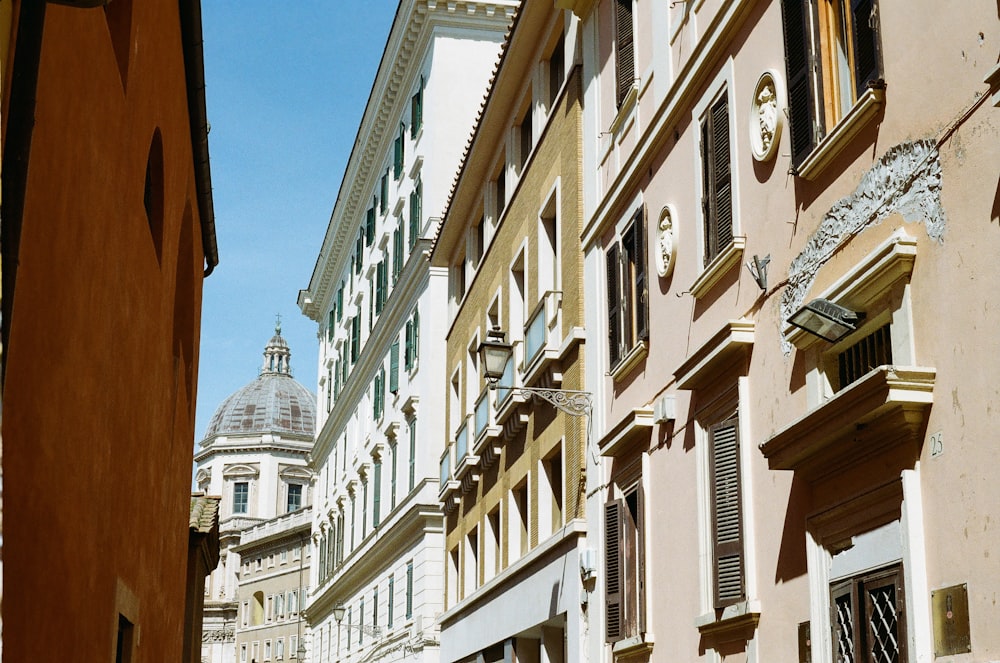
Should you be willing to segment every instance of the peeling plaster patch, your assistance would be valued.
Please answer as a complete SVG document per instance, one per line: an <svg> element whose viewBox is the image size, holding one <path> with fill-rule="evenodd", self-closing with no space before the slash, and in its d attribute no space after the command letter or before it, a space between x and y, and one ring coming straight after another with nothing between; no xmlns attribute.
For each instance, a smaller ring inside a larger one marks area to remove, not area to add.
<svg viewBox="0 0 1000 663"><path fill-rule="evenodd" d="M942 177L939 153L934 141L925 140L897 145L889 150L863 177L854 193L840 200L828 211L816 232L807 240L805 248L791 263L788 274L788 284L780 303L781 319L786 320L801 306L820 269L839 248L871 226L876 225L893 213L899 212L906 222L923 222L929 237L939 243L943 242L946 220L940 197ZM784 338L781 344L786 357L791 353L792 345Z"/></svg>

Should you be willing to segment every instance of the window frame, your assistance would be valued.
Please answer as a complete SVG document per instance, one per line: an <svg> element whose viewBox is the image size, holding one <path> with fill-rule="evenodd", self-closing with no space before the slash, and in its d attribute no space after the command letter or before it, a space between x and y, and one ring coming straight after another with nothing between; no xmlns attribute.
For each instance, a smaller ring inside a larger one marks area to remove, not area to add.
<svg viewBox="0 0 1000 663"><path fill-rule="evenodd" d="M634 0L614 0L613 7L613 28L615 36L614 45L615 75L615 96L616 108L621 109L629 95L636 85L635 58L635 33Z"/></svg>
<svg viewBox="0 0 1000 663"><path fill-rule="evenodd" d="M703 266L707 267L733 243L735 228L733 171L732 120L727 87L712 100L701 119L699 145L702 181Z"/></svg>
<svg viewBox="0 0 1000 663"><path fill-rule="evenodd" d="M609 368L613 373L621 366L639 349L644 349L649 337L647 223L645 205L640 203L623 224L605 251Z"/></svg>

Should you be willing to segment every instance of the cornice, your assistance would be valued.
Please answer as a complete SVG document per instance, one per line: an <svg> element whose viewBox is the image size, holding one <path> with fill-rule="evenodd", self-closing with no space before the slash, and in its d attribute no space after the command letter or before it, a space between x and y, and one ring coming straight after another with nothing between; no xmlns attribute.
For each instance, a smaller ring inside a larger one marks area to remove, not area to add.
<svg viewBox="0 0 1000 663"><path fill-rule="evenodd" d="M499 43L518 6L517 0L468 1L404 0L397 11L354 143L321 249L308 288L300 291L298 301L302 313L319 324L336 281L345 266L354 235L367 205L369 195L381 174L381 167L390 151L399 120L405 113L410 91L422 68L421 63L429 51L432 38L441 32L460 31L479 31L485 34L495 34Z"/></svg>

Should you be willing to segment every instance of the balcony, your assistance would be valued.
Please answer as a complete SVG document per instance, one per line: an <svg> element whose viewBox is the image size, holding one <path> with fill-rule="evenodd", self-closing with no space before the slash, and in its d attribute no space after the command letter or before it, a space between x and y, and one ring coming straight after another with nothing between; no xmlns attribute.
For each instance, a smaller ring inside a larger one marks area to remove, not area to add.
<svg viewBox="0 0 1000 663"><path fill-rule="evenodd" d="M454 445L449 444L446 449L440 460L439 489L439 500L444 506L446 511L451 511L457 504L457 491L461 484L454 477L452 470L452 454L454 449Z"/></svg>
<svg viewBox="0 0 1000 663"><path fill-rule="evenodd" d="M850 469L879 458L884 463L901 463L911 467L919 457L923 433L933 400L935 373L934 368L881 366L798 419L759 446L771 469L793 471L812 482L842 475Z"/></svg>
<svg viewBox="0 0 1000 663"><path fill-rule="evenodd" d="M527 414L520 406L529 399L523 393L511 388L522 386L516 368L523 353L523 341L513 341L513 353L505 368L495 392L496 396L495 405L495 424L501 428L506 439L513 437L527 422Z"/></svg>
<svg viewBox="0 0 1000 663"><path fill-rule="evenodd" d="M501 451L500 440L502 428L496 425L493 391L486 387L480 395L476 403L474 415L473 438L473 453L479 457L482 469L487 469L498 459Z"/></svg>
<svg viewBox="0 0 1000 663"><path fill-rule="evenodd" d="M524 329L524 357L523 361L525 384L533 384L549 371L548 379L553 382L562 382L561 369L551 363L559 359L563 340L562 327L562 291L547 291L533 310Z"/></svg>
<svg viewBox="0 0 1000 663"><path fill-rule="evenodd" d="M459 427L455 437L455 479L461 482L463 492L468 492L479 478L476 468L479 464L479 458L469 453L469 442L470 422L474 421L473 416L467 416L463 424Z"/></svg>
<svg viewBox="0 0 1000 663"><path fill-rule="evenodd" d="M298 528L308 529L312 519L312 510L309 506L284 514L258 524L242 531L240 541L241 546L247 544L262 540L277 534L283 534Z"/></svg>

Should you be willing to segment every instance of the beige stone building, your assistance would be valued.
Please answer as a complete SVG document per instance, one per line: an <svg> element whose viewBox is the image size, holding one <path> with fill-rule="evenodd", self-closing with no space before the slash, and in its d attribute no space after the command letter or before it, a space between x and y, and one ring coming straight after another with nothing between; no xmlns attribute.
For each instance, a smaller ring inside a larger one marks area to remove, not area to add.
<svg viewBox="0 0 1000 663"><path fill-rule="evenodd" d="M584 221L588 390L593 390L596 464L588 461L588 515L601 575L590 602L589 661L993 661L1000 655L995 509L1000 491L993 476L1000 314L996 296L1000 117L996 102L1000 32L996 3L973 0L957 6L922 0L712 0L666 3L631 0L566 1L584 24Z"/></svg>
<svg viewBox="0 0 1000 663"><path fill-rule="evenodd" d="M236 600L239 605L239 619L236 631L236 660L240 663L256 663L304 658L307 651L307 627L303 613L307 598L311 555L310 535L312 516L311 507L304 507L242 530L239 543L230 550L241 559Z"/></svg>
<svg viewBox="0 0 1000 663"><path fill-rule="evenodd" d="M446 449L441 458L440 496L445 512L445 612L440 616L442 661L581 661L584 623L580 598L586 573L583 473L587 426L585 401L573 415L546 402L582 388L584 359L582 256L579 250L580 217L582 82L577 60L578 22L550 2L523 3L515 20L458 175L432 256L432 266L448 270L446 381L435 391L446 412ZM498 387L490 390L478 350L482 342L502 337L513 347Z"/></svg>

